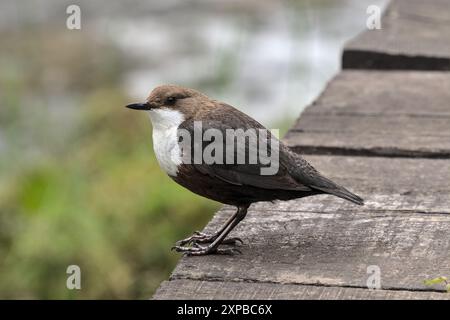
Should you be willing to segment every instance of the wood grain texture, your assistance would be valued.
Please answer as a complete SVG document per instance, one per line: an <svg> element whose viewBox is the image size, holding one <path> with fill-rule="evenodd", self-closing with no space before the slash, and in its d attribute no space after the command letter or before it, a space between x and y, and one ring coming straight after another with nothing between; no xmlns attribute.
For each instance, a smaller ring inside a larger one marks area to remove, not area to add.
<svg viewBox="0 0 450 320"><path fill-rule="evenodd" d="M179 279L180 280L164 281L154 296L154 299L176 299L189 300L193 299L208 300L225 300L229 299L238 300L277 299L289 300L308 299L342 300L391 299L396 300L409 299L418 300L416 299L433 300L450 299L450 295L445 293L429 292L381 290L371 290L355 288L341 287L332 287L301 285L266 283L236 282L210 281Z"/></svg>
<svg viewBox="0 0 450 320"><path fill-rule="evenodd" d="M382 30L367 30L348 43L345 47L343 55L343 69L392 69L415 70L450 70L450 44L448 40L448 34L450 34L450 15L449 4L447 0L433 0L429 1L415 0L393 0L386 10L382 20Z"/></svg>
<svg viewBox="0 0 450 320"><path fill-rule="evenodd" d="M439 158L450 158L450 74L446 72L375 72L347 71L340 74L330 82L326 90L313 105L307 108L285 138L286 143L299 153L392 156Z"/></svg>
<svg viewBox="0 0 450 320"><path fill-rule="evenodd" d="M173 274L171 279L182 279L265 282L353 287L366 288L367 278L367 268L373 264L381 269L381 288L391 290L431 290L423 284L424 280L447 274L450 260L448 231L450 227L450 216L446 214L425 215L413 212L398 212L394 211L367 213L340 211L338 204L334 213L291 211L274 211L275 205L269 211L251 210L243 222L231 235L240 237L246 242L241 247L242 255L228 256L186 257L181 259ZM232 213L223 211L211 223L206 231L216 230Z"/></svg>
<svg viewBox="0 0 450 320"><path fill-rule="evenodd" d="M353 289L366 290L367 266L378 265L381 271L381 285L384 290L398 290L410 292L444 290L443 286L432 288L423 285L424 280L448 274L450 262L450 237L449 186L450 172L445 165L448 161L425 159L402 159L326 156L309 156L308 160L334 180L344 184L366 198L367 206L359 207L330 196L319 196L306 199L274 203L261 203L251 206L247 217L231 235L243 238L245 242L241 247L243 254L235 256L183 257L171 277L172 281L183 279L203 281L273 283L283 285L289 284L311 286L349 287ZM225 206L204 230L210 232L217 229L232 213L233 207ZM325 288L319 295L356 297L359 293L336 288L327 293ZM291 291L287 290L272 298L282 298ZM378 298L389 297L389 293L382 293ZM369 298L368 293L361 293L363 298ZM304 297L310 293L301 291ZM259 297L270 298L262 293ZM228 293L222 292L224 298Z"/></svg>
<svg viewBox="0 0 450 320"><path fill-rule="evenodd" d="M337 75L328 85L321 95L304 113L343 115L386 116L400 115L414 117L450 117L450 72L440 72L392 71L388 72L378 71L371 71L345 70ZM301 116L298 120L302 120Z"/></svg>

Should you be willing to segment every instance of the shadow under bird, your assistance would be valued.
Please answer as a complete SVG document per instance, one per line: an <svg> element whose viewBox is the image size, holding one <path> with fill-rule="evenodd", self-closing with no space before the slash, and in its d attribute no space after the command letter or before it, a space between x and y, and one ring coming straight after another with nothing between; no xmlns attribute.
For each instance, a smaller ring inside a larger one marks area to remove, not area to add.
<svg viewBox="0 0 450 320"><path fill-rule="evenodd" d="M251 152L258 152L261 147L274 141L278 142L277 172L269 175L262 175L261 170L268 165L259 161L252 163L247 162L241 163L223 161L215 163L192 161L186 161L183 153L186 148L181 148L180 130L195 135L195 123L201 123L202 132L211 129L221 132L225 138L227 129L258 130L268 130L254 119L229 105L212 99L195 90L173 85L162 85L153 90L145 102L126 105L127 108L147 111L150 117L153 129L153 146L160 167L177 183L197 194L225 204L236 206L237 210L215 234L206 234L198 231L188 238L179 241L172 249L191 255L202 255L214 253L230 254L240 252L234 245L243 241L238 238L226 238L236 225L245 218L249 206L253 203L263 201L288 200L321 194L330 194L350 201L358 205L363 205L363 199L322 175L298 154L293 152L284 144L269 134L267 139L258 137L258 143L255 150L245 139L245 144L232 149L234 160L243 152L247 158ZM205 149L208 144L202 140L200 148ZM227 142L223 141L223 151Z"/></svg>

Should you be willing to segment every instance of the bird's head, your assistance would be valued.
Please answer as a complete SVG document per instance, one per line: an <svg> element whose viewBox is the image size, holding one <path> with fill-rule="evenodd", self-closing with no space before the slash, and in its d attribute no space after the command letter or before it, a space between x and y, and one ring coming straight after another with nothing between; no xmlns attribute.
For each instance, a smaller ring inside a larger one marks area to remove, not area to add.
<svg viewBox="0 0 450 320"><path fill-rule="evenodd" d="M208 97L201 93L195 90L174 85L162 85L154 88L144 103L135 103L125 106L131 109L149 111L151 117L153 120L158 113L160 115L178 113L182 114L184 119L191 117L201 109L213 105Z"/></svg>

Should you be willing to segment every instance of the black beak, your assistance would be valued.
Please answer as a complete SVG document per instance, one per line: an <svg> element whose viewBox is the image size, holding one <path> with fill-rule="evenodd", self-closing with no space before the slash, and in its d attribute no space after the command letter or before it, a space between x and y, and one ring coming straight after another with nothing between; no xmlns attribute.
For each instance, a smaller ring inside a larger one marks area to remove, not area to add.
<svg viewBox="0 0 450 320"><path fill-rule="evenodd" d="M127 108L138 110L148 110L152 107L147 103L136 103L132 104L126 105L126 109Z"/></svg>

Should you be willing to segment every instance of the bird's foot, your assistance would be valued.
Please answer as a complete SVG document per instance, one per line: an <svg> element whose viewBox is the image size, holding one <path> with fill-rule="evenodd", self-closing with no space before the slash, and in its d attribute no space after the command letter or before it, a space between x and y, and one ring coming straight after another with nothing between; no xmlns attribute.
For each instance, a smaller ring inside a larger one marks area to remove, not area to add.
<svg viewBox="0 0 450 320"><path fill-rule="evenodd" d="M182 252L184 255L191 256L196 256L212 254L222 254L227 255L242 254L242 253L239 249L235 248L219 248L216 246L209 245L207 246L201 246L197 243L193 243L192 246L188 247L187 246L177 245L171 248L171 250L174 250L178 252Z"/></svg>
<svg viewBox="0 0 450 320"><path fill-rule="evenodd" d="M193 235L187 238L177 241L176 246L184 246L188 244L192 244L193 245L198 244L211 243L215 240L216 240L219 235L217 234L210 235L199 231L195 231ZM220 244L237 245L238 243L243 244L243 242L240 238L234 237L233 238L229 238L225 239Z"/></svg>

